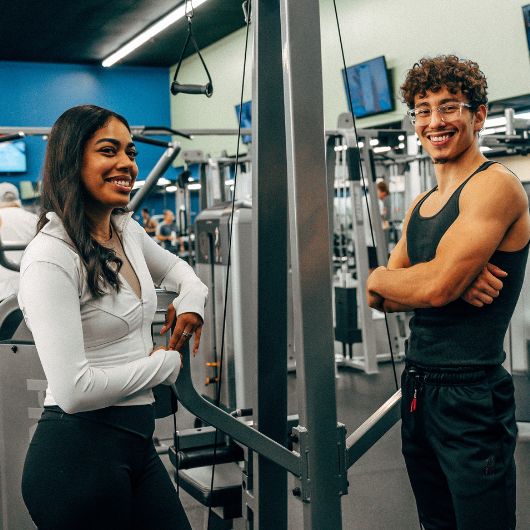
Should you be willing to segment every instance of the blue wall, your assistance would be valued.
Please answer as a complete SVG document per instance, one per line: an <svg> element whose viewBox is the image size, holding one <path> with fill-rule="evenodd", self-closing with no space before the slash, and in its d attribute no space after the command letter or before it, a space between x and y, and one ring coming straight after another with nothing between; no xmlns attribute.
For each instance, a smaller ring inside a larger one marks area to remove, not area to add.
<svg viewBox="0 0 530 530"><path fill-rule="evenodd" d="M0 126L51 127L60 114L72 106L89 103L108 108L121 114L133 125L170 126L169 77L167 68L127 67L104 68L99 66L67 64L29 63L0 61ZM16 183L23 180L37 181L40 177L46 143L41 137L27 137L26 142L27 172L11 175L0 174L0 181L10 181ZM162 148L138 143L139 179L144 179L163 152ZM175 179L175 171L170 169L166 177Z"/></svg>

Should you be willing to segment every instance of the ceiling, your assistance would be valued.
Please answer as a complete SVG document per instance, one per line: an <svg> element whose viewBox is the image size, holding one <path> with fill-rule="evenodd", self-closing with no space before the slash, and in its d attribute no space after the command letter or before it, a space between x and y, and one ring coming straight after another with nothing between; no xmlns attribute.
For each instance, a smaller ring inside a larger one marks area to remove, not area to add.
<svg viewBox="0 0 530 530"><path fill-rule="evenodd" d="M184 2L184 0L18 0L14 1L0 0L0 61L19 61L84 64L101 64L102 60L138 34L144 29ZM200 48L204 48L245 25L241 0L210 0L194 10L193 31ZM123 65L168 67L177 63L187 35L187 20L179 21L119 62ZM493 102L490 107L490 114L502 113L504 108L530 109L530 95ZM194 48L190 44L184 57L194 54Z"/></svg>
<svg viewBox="0 0 530 530"><path fill-rule="evenodd" d="M0 0L0 60L60 63L100 64L102 60L134 37L149 25L156 21L183 2L182 0L20 0L12 2ZM211 0L195 9L193 20L193 32L200 48L205 47L240 28L245 24L242 7L242 0ZM166 67L177 63L187 35L187 22L185 18L177 22L122 60L119 64ZM190 43L185 57L195 52Z"/></svg>

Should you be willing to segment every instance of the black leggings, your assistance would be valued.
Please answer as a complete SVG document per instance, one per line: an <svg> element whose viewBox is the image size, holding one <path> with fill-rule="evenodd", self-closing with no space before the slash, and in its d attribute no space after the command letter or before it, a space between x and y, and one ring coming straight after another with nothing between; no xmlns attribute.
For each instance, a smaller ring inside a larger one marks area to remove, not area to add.
<svg viewBox="0 0 530 530"><path fill-rule="evenodd" d="M402 377L402 449L423 528L427 530L511 530L515 528L515 488L516 484L514 454L517 432L512 378L501 366L486 370L463 373L431 372L408 366Z"/></svg>
<svg viewBox="0 0 530 530"><path fill-rule="evenodd" d="M39 530L191 530L190 525L168 474L157 454L151 439L107 425L75 416L45 411L40 419L26 457L22 481L22 494L30 514Z"/></svg>

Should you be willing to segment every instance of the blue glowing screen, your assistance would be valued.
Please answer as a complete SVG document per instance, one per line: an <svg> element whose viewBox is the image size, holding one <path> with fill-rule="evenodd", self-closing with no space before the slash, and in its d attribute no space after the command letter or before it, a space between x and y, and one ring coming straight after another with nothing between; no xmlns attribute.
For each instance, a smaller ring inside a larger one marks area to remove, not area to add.
<svg viewBox="0 0 530 530"><path fill-rule="evenodd" d="M355 116L359 118L393 110L394 106L393 98L384 56L381 56L374 59L348 67L343 73L343 77L346 90L346 95L348 102L348 107L350 107L350 101L348 97L348 85L346 81L347 76L353 109Z"/></svg>

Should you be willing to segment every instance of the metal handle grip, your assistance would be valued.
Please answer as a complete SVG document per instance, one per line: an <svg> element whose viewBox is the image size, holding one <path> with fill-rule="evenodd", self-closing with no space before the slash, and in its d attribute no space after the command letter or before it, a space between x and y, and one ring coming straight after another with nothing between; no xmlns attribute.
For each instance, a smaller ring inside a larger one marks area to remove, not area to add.
<svg viewBox="0 0 530 530"><path fill-rule="evenodd" d="M213 93L213 85L209 82L204 85L190 84L181 84L175 81L171 85L171 93L176 96L178 93L193 94L193 95L202 94L206 95L207 97L211 97Z"/></svg>

